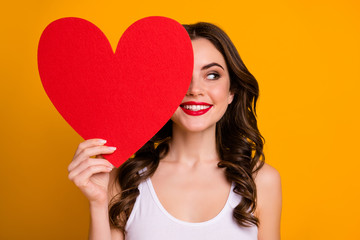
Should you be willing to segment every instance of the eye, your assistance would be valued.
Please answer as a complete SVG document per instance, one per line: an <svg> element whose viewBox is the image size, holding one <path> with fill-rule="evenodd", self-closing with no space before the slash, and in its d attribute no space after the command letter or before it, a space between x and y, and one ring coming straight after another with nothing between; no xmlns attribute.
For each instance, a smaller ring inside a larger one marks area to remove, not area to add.
<svg viewBox="0 0 360 240"><path fill-rule="evenodd" d="M220 78L220 75L218 73L212 72L214 73L210 73L207 75L207 79L212 80L216 80Z"/></svg>

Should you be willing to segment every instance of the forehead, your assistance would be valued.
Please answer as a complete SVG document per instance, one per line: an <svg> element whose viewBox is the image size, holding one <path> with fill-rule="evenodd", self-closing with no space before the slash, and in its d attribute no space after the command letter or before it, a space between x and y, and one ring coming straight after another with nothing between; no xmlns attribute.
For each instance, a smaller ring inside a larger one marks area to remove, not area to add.
<svg viewBox="0 0 360 240"><path fill-rule="evenodd" d="M194 53L194 61L195 67L197 66L201 66L214 62L219 64L226 68L226 64L225 60L223 56L210 41L204 38L197 38L199 39L192 40L192 44Z"/></svg>

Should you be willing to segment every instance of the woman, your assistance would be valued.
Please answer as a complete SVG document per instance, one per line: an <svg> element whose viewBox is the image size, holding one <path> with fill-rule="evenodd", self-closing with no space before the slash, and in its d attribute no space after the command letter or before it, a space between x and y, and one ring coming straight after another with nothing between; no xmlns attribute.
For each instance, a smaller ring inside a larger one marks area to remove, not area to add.
<svg viewBox="0 0 360 240"><path fill-rule="evenodd" d="M146 144L136 153L134 158L128 160L117 170L110 163L98 155L113 153L115 148L104 146L105 141L101 139L89 139L80 144L69 167L69 177L82 191L90 202L91 221L89 239L215 239L280 239L281 191L280 177L276 170L263 162L263 139L257 127L256 114L256 103L258 96L258 83L244 65L236 49L228 37L220 28L208 23L184 25L192 41L194 56L193 77L187 93L181 104L167 124Z"/></svg>

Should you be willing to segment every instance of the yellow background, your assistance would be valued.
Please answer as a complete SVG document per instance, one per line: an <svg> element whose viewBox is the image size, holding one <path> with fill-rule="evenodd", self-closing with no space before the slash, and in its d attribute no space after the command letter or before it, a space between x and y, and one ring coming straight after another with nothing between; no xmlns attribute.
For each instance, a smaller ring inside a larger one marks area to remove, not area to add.
<svg viewBox="0 0 360 240"><path fill-rule="evenodd" d="M84 18L96 24L107 36L114 48L124 29L134 21L146 16L159 15L170 17L182 23L193 23L199 21L208 21L219 25L228 33L237 47L246 65L259 81L261 93L258 111L260 129L266 139L266 161L280 171L283 185L282 239L360 239L358 227L360 222L359 171L359 140L360 25L360 4L357 0L331 1L294 0L290 1L228 1L210 0L204 1L184 0L180 2L162 1L38 1L14 1L2 4L0 12L1 49L0 102L1 117L0 134L1 157L0 190L0 239L86 239L88 223L88 205L81 193L67 178L67 167L81 138L67 124L55 110L42 88L37 69L37 44L42 31L52 21L59 18L71 16Z"/></svg>

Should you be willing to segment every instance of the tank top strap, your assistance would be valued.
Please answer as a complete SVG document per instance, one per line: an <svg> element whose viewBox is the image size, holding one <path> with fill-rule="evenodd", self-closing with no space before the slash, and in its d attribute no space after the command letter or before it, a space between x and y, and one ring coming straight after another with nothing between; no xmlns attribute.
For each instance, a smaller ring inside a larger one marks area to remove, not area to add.
<svg viewBox="0 0 360 240"><path fill-rule="evenodd" d="M141 194L143 190L144 186L144 185L146 181L142 181L138 186L139 194L137 197L132 210L130 214L129 218L126 224L126 229L127 227L127 226L131 225L132 222L139 207L141 200L143 194ZM141 175L145 170L146 172L147 167L146 167L142 169L137 172Z"/></svg>
<svg viewBox="0 0 360 240"><path fill-rule="evenodd" d="M234 192L235 183L233 182L232 181L231 194L228 196L230 197L229 201L229 205L234 209L241 201L242 200L242 196Z"/></svg>

